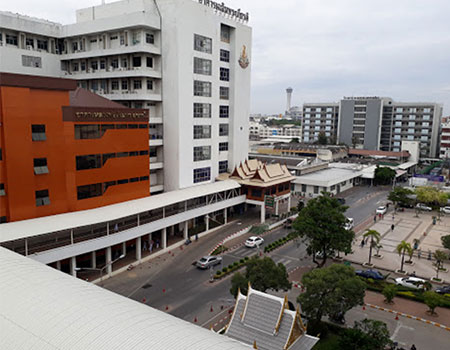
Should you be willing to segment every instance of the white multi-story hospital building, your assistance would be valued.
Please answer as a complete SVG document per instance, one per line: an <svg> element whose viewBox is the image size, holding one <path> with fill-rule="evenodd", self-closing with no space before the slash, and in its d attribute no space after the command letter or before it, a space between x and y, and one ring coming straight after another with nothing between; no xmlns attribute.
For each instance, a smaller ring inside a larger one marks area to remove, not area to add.
<svg viewBox="0 0 450 350"><path fill-rule="evenodd" d="M77 266L88 260L92 267L104 264L110 274L115 256L125 254L129 246L136 250L136 259L141 260L141 247L154 243L164 249L168 247L173 236L188 237L188 232L200 217L208 232L211 218L221 217L220 223L226 223L231 207L244 204L246 197L241 193L239 183L233 180L214 182L220 173L230 172L247 158L248 148L252 32L248 24L249 15L239 9L231 9L222 3L206 0L123 0L77 10L75 24L64 25L13 13L0 12L0 72L75 79L79 86L128 107L149 109L150 191L152 196L105 207L1 224L0 229L0 245L77 275ZM8 195L8 188L1 193Z"/></svg>

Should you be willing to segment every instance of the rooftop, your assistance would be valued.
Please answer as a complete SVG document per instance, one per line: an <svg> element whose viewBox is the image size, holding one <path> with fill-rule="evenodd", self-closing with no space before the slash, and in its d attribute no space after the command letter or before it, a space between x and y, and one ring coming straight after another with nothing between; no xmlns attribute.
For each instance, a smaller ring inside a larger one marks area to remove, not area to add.
<svg viewBox="0 0 450 350"><path fill-rule="evenodd" d="M329 168L310 173L296 177L293 183L312 185L328 187L339 183L345 181L358 177L362 175L362 171L354 169L342 168L329 167Z"/></svg>

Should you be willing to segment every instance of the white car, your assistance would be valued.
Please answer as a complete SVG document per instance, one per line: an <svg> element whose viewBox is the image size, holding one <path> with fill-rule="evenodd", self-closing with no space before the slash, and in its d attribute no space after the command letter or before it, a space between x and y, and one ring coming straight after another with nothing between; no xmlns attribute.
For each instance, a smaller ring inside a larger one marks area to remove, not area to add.
<svg viewBox="0 0 450 350"><path fill-rule="evenodd" d="M380 214L384 215L387 211L387 207L385 206L379 206L376 210L376 214Z"/></svg>
<svg viewBox="0 0 450 350"><path fill-rule="evenodd" d="M446 207L442 207L441 206L440 211L446 214L450 214L450 206L444 206Z"/></svg>
<svg viewBox="0 0 450 350"><path fill-rule="evenodd" d="M251 248L257 247L261 245L264 241L264 239L258 236L253 236L249 238L248 238L245 243L245 246Z"/></svg>
<svg viewBox="0 0 450 350"><path fill-rule="evenodd" d="M345 224L344 225L345 230L349 230L353 229L354 225L354 219L352 218L347 218L347 220Z"/></svg>
<svg viewBox="0 0 450 350"><path fill-rule="evenodd" d="M395 279L395 284L415 289L423 289L425 288L424 284L427 282L425 280L420 278L414 277L401 277Z"/></svg>
<svg viewBox="0 0 450 350"><path fill-rule="evenodd" d="M432 208L422 203L418 203L416 206L416 208L417 208L424 211L432 211Z"/></svg>

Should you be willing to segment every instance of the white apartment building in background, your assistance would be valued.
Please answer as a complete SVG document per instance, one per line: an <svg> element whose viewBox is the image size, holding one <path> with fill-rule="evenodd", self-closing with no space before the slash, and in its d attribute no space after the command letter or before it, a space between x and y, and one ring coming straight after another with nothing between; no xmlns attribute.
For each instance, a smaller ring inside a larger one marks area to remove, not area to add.
<svg viewBox="0 0 450 350"><path fill-rule="evenodd" d="M447 121L441 125L441 137L440 154L440 158L450 158L450 121Z"/></svg>
<svg viewBox="0 0 450 350"><path fill-rule="evenodd" d="M251 28L247 25L248 15L229 9L218 3L188 0L124 0L78 10L75 24L65 25L11 13L0 12L0 72L71 78L77 80L80 86L131 108L148 108L150 112L150 186L152 194L213 182L219 173L232 169L247 157L248 147L250 92L250 70L252 37Z"/></svg>

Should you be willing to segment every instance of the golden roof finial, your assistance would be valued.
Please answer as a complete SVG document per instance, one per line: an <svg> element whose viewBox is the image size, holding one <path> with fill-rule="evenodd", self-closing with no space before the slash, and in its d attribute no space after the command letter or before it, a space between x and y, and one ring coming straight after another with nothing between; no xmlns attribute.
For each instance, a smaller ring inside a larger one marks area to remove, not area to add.
<svg viewBox="0 0 450 350"><path fill-rule="evenodd" d="M254 340L253 347L254 349L258 349L256 342L256 340Z"/></svg>

